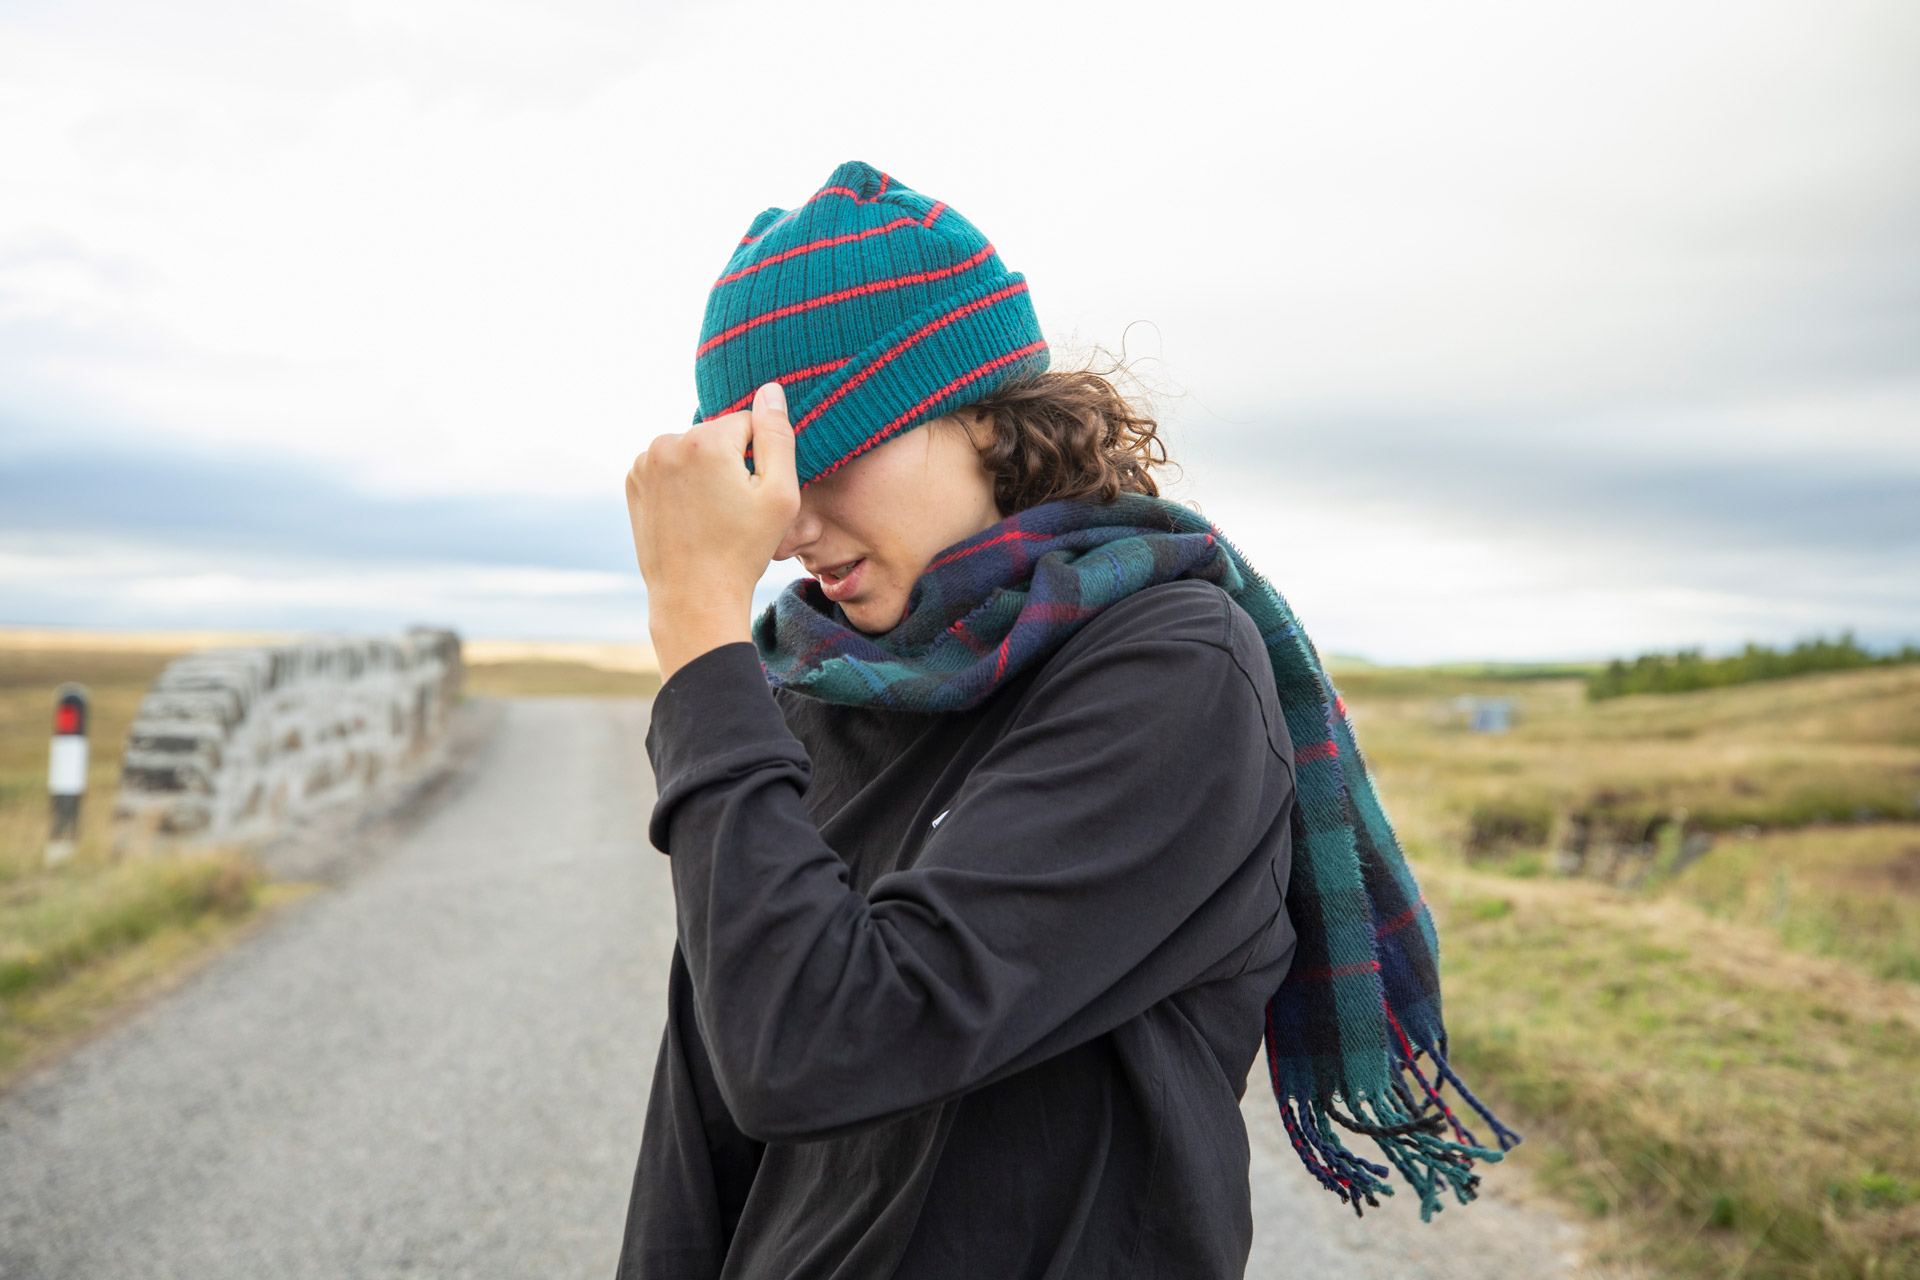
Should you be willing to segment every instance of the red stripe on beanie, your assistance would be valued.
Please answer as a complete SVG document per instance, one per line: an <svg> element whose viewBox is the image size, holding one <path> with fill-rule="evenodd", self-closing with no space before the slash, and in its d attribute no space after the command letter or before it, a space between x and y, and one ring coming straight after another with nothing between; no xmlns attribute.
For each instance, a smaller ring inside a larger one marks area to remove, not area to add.
<svg viewBox="0 0 1920 1280"><path fill-rule="evenodd" d="M787 305L742 321L705 342L696 350L696 358L755 327L772 321L869 294L944 279L977 266L994 253L993 246L989 244L965 260L947 267L864 283L802 302Z"/></svg>
<svg viewBox="0 0 1920 1280"><path fill-rule="evenodd" d="M878 201L885 191L890 181L890 177L882 172L880 186L873 197L862 197L854 190L840 186L825 187L818 191L801 206L788 211L758 235L745 237L740 242L741 247L753 243L793 217L803 208L824 196L831 194L847 196L857 204L872 203Z"/></svg>
<svg viewBox="0 0 1920 1280"><path fill-rule="evenodd" d="M869 205L887 194L887 182L894 180L883 173L879 178L879 190L870 196L864 196L849 186L824 186L806 199L806 204L796 209L788 209L760 232L760 236L741 236L741 248L745 248L766 234L766 230L772 230L815 201L825 196L844 196L858 205ZM946 200L933 206L933 213L929 213L923 226L933 226L933 219L948 205Z"/></svg>
<svg viewBox="0 0 1920 1280"><path fill-rule="evenodd" d="M769 380L781 383L783 388L788 382L835 371L845 366L851 360L841 359L787 372ZM716 417L746 408L751 404L758 391L758 387L712 416Z"/></svg>
<svg viewBox="0 0 1920 1280"><path fill-rule="evenodd" d="M1046 348L1046 341L1040 340L984 363L934 392L900 415L833 464L814 475L815 480L830 473L883 440L902 424L955 390L988 374Z"/></svg>
<svg viewBox="0 0 1920 1280"><path fill-rule="evenodd" d="M1023 282L1010 285L938 317L906 337L876 358L800 418L794 425L796 435L809 425L827 409L924 337L1004 298L1026 290L1027 285Z"/></svg>
<svg viewBox="0 0 1920 1280"><path fill-rule="evenodd" d="M909 225L927 225L908 215L881 226L861 231L817 240L773 255L760 262L721 277L712 287L716 289L774 264L821 249L856 242Z"/></svg>

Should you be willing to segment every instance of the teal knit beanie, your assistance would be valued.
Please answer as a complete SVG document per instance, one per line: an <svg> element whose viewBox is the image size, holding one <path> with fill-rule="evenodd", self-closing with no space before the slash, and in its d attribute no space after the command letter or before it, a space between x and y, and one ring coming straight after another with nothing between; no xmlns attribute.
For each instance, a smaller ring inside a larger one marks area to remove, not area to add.
<svg viewBox="0 0 1920 1280"><path fill-rule="evenodd" d="M777 380L784 388L795 433L797 471L803 486L895 435L984 397L1012 376L1045 370L1049 356L1022 275L1008 272L988 240L960 214L859 161L841 165L813 197L794 210L768 209L754 219L709 296L696 361L700 421L747 408L760 384Z"/></svg>

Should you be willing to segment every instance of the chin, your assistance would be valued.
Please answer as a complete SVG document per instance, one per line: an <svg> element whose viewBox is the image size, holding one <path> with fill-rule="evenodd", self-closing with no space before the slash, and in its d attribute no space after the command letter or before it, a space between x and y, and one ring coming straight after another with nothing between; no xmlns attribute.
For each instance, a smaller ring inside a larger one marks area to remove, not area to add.
<svg viewBox="0 0 1920 1280"><path fill-rule="evenodd" d="M880 634L890 630L900 622L904 614L904 604L892 606L876 602L855 601L843 606L843 610L855 628L867 634Z"/></svg>

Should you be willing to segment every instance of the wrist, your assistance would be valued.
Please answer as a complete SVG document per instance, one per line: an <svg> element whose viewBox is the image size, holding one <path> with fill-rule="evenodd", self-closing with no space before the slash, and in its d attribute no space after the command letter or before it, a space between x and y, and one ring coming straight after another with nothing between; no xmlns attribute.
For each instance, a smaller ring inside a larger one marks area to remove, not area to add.
<svg viewBox="0 0 1920 1280"><path fill-rule="evenodd" d="M681 667L712 650L732 643L750 641L751 594L738 599L705 593L690 598L658 592L649 597L649 628L663 683Z"/></svg>

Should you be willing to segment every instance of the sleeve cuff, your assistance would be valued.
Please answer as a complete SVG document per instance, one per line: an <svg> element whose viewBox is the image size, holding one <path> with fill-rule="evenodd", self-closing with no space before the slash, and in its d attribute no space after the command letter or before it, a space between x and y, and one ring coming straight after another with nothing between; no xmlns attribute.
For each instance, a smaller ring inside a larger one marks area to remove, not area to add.
<svg viewBox="0 0 1920 1280"><path fill-rule="evenodd" d="M713 648L676 671L655 696L646 746L655 775L658 798L648 827L654 847L671 854L668 840L673 810L691 794L708 786L741 778L769 767L797 767L802 790L810 775L810 763L801 744L792 735L772 695L755 646L745 641Z"/></svg>

